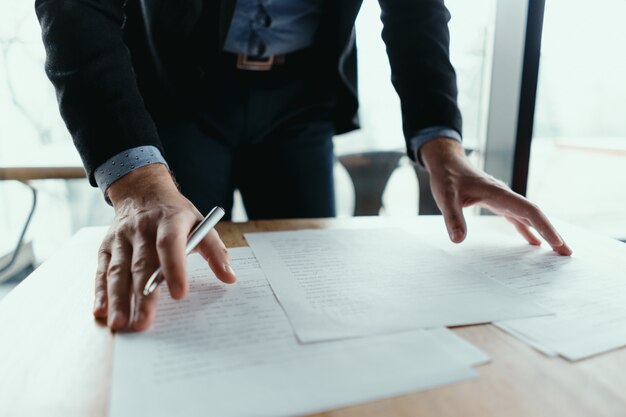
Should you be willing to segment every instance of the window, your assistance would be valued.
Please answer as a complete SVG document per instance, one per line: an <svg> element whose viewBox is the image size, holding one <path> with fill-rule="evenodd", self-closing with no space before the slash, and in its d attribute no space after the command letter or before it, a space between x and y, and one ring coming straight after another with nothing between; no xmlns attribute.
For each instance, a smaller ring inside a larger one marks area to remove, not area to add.
<svg viewBox="0 0 626 417"><path fill-rule="evenodd" d="M592 3L579 0L550 0L546 5L542 51L533 143L531 152L528 196L553 215L604 234L622 239L626 238L626 55L623 51L626 40L626 26L622 23L626 12L626 0L602 0Z"/></svg>
<svg viewBox="0 0 626 417"><path fill-rule="evenodd" d="M380 20L380 8L377 1L364 1L356 23L358 59L361 130L338 137L335 141L337 155L373 150L405 150L405 144L402 129L399 99L390 81L391 76L384 43L381 38L382 24ZM449 26L451 34L451 60L456 70L459 92L459 104L463 115L464 131L464 146L475 149L474 160L480 154L486 130L486 119L488 108L496 4L496 0L476 0L469 2L462 0L451 0L445 2L452 16ZM407 157L391 178L384 196L385 214L398 215L413 215L417 213L418 188L415 174ZM351 215L353 206L353 192L349 176L339 167L336 172L337 182L337 207L339 215Z"/></svg>
<svg viewBox="0 0 626 417"><path fill-rule="evenodd" d="M17 165L41 161L45 163L59 163L68 162L75 165L79 160L58 110L53 87L44 73L45 54L41 38L41 31L35 15L33 1L0 1L0 165ZM111 213L99 195L84 180L62 181L38 181L34 184L39 192L39 201L27 240L33 240L36 258L44 259L72 234L76 228L89 224L105 224L110 221ZM19 183L1 181L0 186L0 256L13 249L31 204L31 195L29 190ZM83 208L86 202L90 202L88 213Z"/></svg>

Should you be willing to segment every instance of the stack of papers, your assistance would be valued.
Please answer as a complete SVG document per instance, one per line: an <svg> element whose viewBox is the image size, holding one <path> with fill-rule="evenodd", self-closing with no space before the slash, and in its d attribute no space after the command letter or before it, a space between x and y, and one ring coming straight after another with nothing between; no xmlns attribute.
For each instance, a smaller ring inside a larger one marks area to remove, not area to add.
<svg viewBox="0 0 626 417"><path fill-rule="evenodd" d="M478 376L471 366L489 360L483 353L444 328L408 331L365 338L355 338L322 343L299 344L287 319L253 253L247 247L230 250L233 267L238 275L238 284L226 285L219 282L202 259L196 255L189 257L190 295L183 301L173 301L164 290L161 294L156 322L148 332L116 335L110 417L144 415L157 416L284 416L301 415L439 386L469 379Z"/></svg>
<svg viewBox="0 0 626 417"><path fill-rule="evenodd" d="M568 225L559 228L568 231L567 237L577 252L571 257L560 257L548 248L535 247L523 244L518 236L502 233L495 227L477 231L461 246L436 237L426 243L420 240L419 232L388 229L346 230L312 230L247 234L246 238L258 258L300 341L307 342L385 333L404 329L491 322L549 356L560 355L570 360L578 360L626 345L626 275L623 258L624 246Z"/></svg>
<svg viewBox="0 0 626 417"><path fill-rule="evenodd" d="M452 256L409 233L399 229L309 230L245 234L245 237L260 263L276 295L286 312L299 340L304 343L381 334L415 329L483 323L509 319L547 315L549 311L535 304L531 299L463 264Z"/></svg>
<svg viewBox="0 0 626 417"><path fill-rule="evenodd" d="M525 295L529 296L556 314L551 316L501 321L495 324L548 355L560 355L571 360L578 360L626 345L626 271L590 259L578 258L575 252L574 257L561 257L544 248L525 246L506 241L486 238L480 243L457 248L452 252L463 262Z"/></svg>
<svg viewBox="0 0 626 417"><path fill-rule="evenodd" d="M573 361L626 345L626 277L623 270L598 261L602 256L560 257L546 249L527 246L513 238L491 230L458 246L438 239L425 242L411 232L397 229L371 229L363 230L315 230L246 234L251 248L230 249L232 264L239 279L235 286L220 283L199 255L189 257L190 293L187 299L174 302L164 290L159 301L157 321L149 331L116 336L110 416L115 417L140 415L163 416L196 416L215 415L223 417L302 415L467 380L478 376L471 366L489 361L486 355L442 326L492 322L548 355L561 355ZM588 234L578 240L589 241Z"/></svg>

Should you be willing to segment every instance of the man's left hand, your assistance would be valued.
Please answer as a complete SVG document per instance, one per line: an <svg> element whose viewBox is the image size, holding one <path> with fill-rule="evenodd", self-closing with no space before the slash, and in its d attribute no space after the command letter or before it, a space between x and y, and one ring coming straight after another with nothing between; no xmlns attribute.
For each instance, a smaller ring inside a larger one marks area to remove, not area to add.
<svg viewBox="0 0 626 417"><path fill-rule="evenodd" d="M462 145L456 140L445 138L438 138L426 142L420 149L421 157L430 175L431 188L436 202L443 214L450 238L455 243L461 243L466 237L467 229L462 209L469 206L478 205L506 218L531 245L540 245L541 241L530 229L535 229L557 254L568 256L573 253L538 206L513 191L505 184L473 166L465 155Z"/></svg>

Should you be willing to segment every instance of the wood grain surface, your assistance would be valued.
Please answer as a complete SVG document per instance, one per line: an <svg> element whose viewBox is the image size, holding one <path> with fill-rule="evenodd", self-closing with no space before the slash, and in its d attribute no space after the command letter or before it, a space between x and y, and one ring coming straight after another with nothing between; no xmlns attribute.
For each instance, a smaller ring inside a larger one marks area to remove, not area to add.
<svg viewBox="0 0 626 417"><path fill-rule="evenodd" d="M91 316L94 271L96 267L96 252L105 229L89 228L82 230L11 293L0 302L0 416L103 417L107 415L111 378L114 336ZM626 349L621 349L580 362L572 363L560 358L549 358L491 325L481 325L453 329L456 333L485 351L492 359L491 363L478 367L479 379L384 400L353 406L316 415L320 417L413 416L487 416L509 417L604 416L611 417L626 416ZM436 235L440 239L445 232L440 217L422 216L408 219L360 218L354 219L259 221L239 224L223 223L217 228L228 247L245 246L244 232L314 228L374 227L391 225L415 228L428 236ZM478 236L481 229L502 227L502 221L492 218L481 218L471 222L470 232ZM606 258L618 263L619 257L612 254ZM626 250L617 244L616 251Z"/></svg>
<svg viewBox="0 0 626 417"><path fill-rule="evenodd" d="M22 167L0 167L0 180L11 180L26 181L44 179L76 179L85 178L86 174L83 168L78 166L58 167L30 167L26 166Z"/></svg>

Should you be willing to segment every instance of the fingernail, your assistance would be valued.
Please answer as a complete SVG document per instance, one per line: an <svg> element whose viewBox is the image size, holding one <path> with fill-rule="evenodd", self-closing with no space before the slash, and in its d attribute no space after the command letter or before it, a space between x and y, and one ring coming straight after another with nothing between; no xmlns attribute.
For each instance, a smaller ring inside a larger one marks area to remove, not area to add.
<svg viewBox="0 0 626 417"><path fill-rule="evenodd" d="M567 256L572 255L573 251L572 250L568 245L564 243L562 246L561 251L562 254Z"/></svg>
<svg viewBox="0 0 626 417"><path fill-rule="evenodd" d="M235 275L235 273L230 264L224 264L224 270L229 273L233 275Z"/></svg>
<svg viewBox="0 0 626 417"><path fill-rule="evenodd" d="M456 228L452 230L451 235L451 239L454 241L456 241L462 238L463 237L463 233L462 229L458 228Z"/></svg>
<svg viewBox="0 0 626 417"><path fill-rule="evenodd" d="M563 239L560 235L557 235L558 239L558 245L556 246L564 246L565 244L565 243Z"/></svg>

